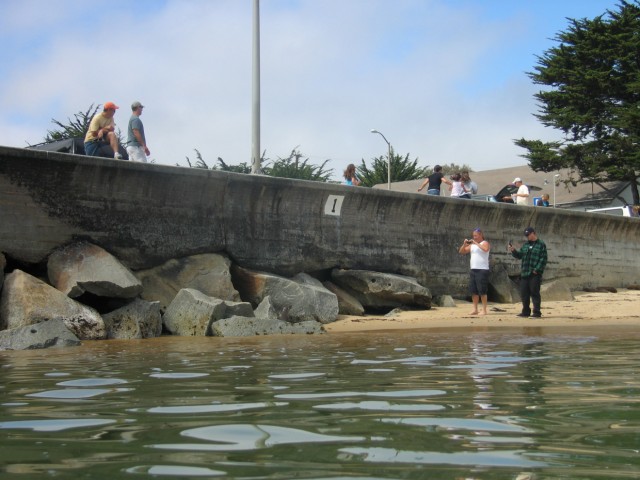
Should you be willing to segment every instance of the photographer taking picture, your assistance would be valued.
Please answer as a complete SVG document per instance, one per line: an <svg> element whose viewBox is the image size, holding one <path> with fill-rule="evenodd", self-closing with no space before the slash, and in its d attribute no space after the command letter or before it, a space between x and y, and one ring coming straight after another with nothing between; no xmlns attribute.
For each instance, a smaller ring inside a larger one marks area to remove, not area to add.
<svg viewBox="0 0 640 480"><path fill-rule="evenodd" d="M481 229L477 228L472 231L472 239L465 239L462 246L458 249L460 254L470 254L470 266L469 289L472 298L473 306L473 311L469 314L474 315L479 315L478 306L479 300L481 300L483 308L481 315L487 315L487 298L489 274L489 259L490 245L488 241L484 239L484 235Z"/></svg>

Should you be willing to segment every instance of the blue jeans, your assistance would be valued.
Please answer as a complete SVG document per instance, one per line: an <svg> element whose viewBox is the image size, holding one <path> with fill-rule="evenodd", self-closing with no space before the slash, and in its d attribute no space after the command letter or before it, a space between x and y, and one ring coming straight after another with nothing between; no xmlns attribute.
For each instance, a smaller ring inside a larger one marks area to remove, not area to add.
<svg viewBox="0 0 640 480"><path fill-rule="evenodd" d="M97 156L96 154L99 149L102 145L102 143L97 141L92 141L90 142L85 142L84 145L85 155L88 156Z"/></svg>
<svg viewBox="0 0 640 480"><path fill-rule="evenodd" d="M440 196L440 190L438 189L428 189L427 192L428 195Z"/></svg>

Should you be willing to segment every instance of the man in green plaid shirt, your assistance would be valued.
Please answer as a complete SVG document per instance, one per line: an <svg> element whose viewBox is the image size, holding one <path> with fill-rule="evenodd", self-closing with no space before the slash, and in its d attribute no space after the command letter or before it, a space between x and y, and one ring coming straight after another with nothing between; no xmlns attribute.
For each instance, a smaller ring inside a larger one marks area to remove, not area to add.
<svg viewBox="0 0 640 480"><path fill-rule="evenodd" d="M528 241L518 251L509 243L509 249L513 257L521 259L521 269L520 292L522 303L522 312L516 316L523 317L541 317L541 303L540 288L543 274L547 261L547 251L545 243L537 237L535 230L531 227L526 227L524 234ZM530 302L534 303L531 311Z"/></svg>

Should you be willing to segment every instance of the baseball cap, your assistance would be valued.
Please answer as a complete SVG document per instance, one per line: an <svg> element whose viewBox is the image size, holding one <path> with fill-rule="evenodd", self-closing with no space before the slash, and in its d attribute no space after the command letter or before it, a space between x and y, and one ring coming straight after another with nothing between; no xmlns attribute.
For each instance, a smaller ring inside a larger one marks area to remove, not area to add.
<svg viewBox="0 0 640 480"><path fill-rule="evenodd" d="M137 108L142 107L144 108L144 104L143 106L139 101L136 101L131 104L132 111L133 110Z"/></svg>
<svg viewBox="0 0 640 480"><path fill-rule="evenodd" d="M119 109L119 107L112 102L109 101L105 103L103 107L104 110L111 109Z"/></svg>
<svg viewBox="0 0 640 480"><path fill-rule="evenodd" d="M520 177L516 177L513 181L512 183L522 182L521 178Z"/></svg>
<svg viewBox="0 0 640 480"><path fill-rule="evenodd" d="M531 227L527 227L524 231L524 236L527 236L531 234L531 233L535 233L535 230Z"/></svg>

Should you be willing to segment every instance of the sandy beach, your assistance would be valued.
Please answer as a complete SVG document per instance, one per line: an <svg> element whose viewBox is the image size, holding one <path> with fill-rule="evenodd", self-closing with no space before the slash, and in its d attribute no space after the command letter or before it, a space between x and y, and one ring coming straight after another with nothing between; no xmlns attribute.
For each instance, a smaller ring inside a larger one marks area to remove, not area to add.
<svg viewBox="0 0 640 480"><path fill-rule="evenodd" d="M340 316L336 322L324 326L328 333L333 333L378 330L463 328L474 327L533 327L550 326L559 327L640 326L640 291L620 289L616 293L604 292L593 293L574 292L574 301L553 301L547 302L542 298L542 318L521 318L516 316L521 310L521 304L499 304L489 303L489 314L485 316L471 315L472 303L463 301L456 301L456 307L433 307L429 310L413 311L404 311L388 316Z"/></svg>

